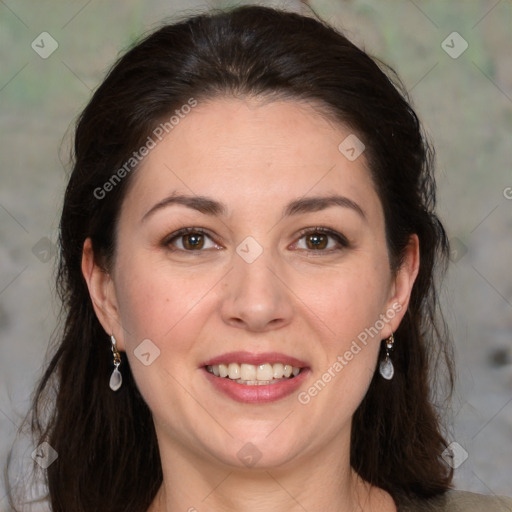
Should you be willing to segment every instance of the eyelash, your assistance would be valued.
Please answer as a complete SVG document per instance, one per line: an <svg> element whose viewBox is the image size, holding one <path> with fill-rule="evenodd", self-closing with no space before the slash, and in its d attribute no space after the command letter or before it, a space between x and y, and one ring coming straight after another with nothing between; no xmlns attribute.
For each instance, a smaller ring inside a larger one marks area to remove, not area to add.
<svg viewBox="0 0 512 512"><path fill-rule="evenodd" d="M163 242L163 245L167 247L172 245L173 241L188 234L200 234L208 237L212 239L211 235L203 228L196 228L190 227L188 228L184 228L177 231L168 236ZM201 252L201 250L192 250L184 251L183 249L175 248L173 250L192 253L195 252Z"/></svg>
<svg viewBox="0 0 512 512"><path fill-rule="evenodd" d="M309 249L300 249L313 253L330 253L342 250L343 249L349 248L350 245L346 237L342 234L336 231L329 228L321 227L315 227L311 228L307 228L303 230L299 233L299 237L296 243L300 240L306 236L314 234L321 234L326 235L332 238L337 242L340 247L322 250Z"/></svg>
<svg viewBox="0 0 512 512"><path fill-rule="evenodd" d="M298 249L300 250L307 251L311 253L320 253L327 254L351 247L350 244L345 236L334 230L323 227L313 227L311 228L306 228L299 233L299 237L294 244L296 244L303 238L309 235L316 234L324 234L334 239L340 247L328 249ZM201 228L188 227L179 230L173 233L163 241L163 245L167 247L171 246L174 241L188 234L200 234L208 237L213 241L212 237L207 230ZM185 250L177 248L173 248L174 251L179 251L191 253L204 252L202 249L194 250Z"/></svg>

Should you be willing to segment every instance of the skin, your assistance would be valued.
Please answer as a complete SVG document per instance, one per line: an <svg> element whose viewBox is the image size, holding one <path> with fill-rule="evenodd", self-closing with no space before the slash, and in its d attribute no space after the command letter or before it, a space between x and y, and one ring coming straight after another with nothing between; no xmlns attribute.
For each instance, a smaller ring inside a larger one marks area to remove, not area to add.
<svg viewBox="0 0 512 512"><path fill-rule="evenodd" d="M84 245L82 268L98 318L107 333L115 336L120 350L126 351L137 385L153 413L165 479L150 511L307 511L397 510L392 499L384 490L373 488L354 473L349 464L351 419L366 392L376 367L380 342L396 330L405 312L419 264L418 237L412 236L401 269L391 273L386 244L382 205L371 180L364 155L350 162L337 147L352 132L346 127L326 120L312 105L295 101L263 102L254 98L236 99L220 98L199 104L147 157L135 174L121 209L114 267L107 273L96 263L89 239ZM307 405L299 403L296 393L269 404L241 404L220 393L209 383L200 367L207 359L232 351L281 352L306 361L311 371L299 392L308 390L365 329L399 303L401 309L382 329ZM326 209L282 217L286 205L295 199L342 194L361 206L364 218L352 208L333 205ZM209 215L176 203L157 210L142 219L155 204L173 194L208 197L226 204L226 215ZM343 248L334 238L320 239L328 247L317 249L300 230L321 226L343 233L350 245ZM187 250L190 237L169 240L171 234L184 227L207 229L202 250ZM252 264L240 257L235 248L248 236L252 236L264 251ZM138 345L148 337L161 353L148 367L133 355ZM247 467L236 454L248 442L257 447L262 456L254 467Z"/></svg>

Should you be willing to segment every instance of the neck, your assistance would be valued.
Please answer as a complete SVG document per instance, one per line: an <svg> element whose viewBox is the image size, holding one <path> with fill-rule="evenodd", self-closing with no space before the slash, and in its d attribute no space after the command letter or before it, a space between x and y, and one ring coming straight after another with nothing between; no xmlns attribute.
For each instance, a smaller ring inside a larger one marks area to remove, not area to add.
<svg viewBox="0 0 512 512"><path fill-rule="evenodd" d="M331 449L329 453L316 453L313 459L294 460L278 467L261 469L251 468L239 468L220 464L216 461L208 461L192 453L183 453L175 445L172 450L161 449L162 465L164 480L148 512L216 512L220 510L227 512L281 512L285 510L292 512L330 512L363 512L374 510L385 512L396 511L393 500L387 493L364 482L349 466L349 452L342 456Z"/></svg>

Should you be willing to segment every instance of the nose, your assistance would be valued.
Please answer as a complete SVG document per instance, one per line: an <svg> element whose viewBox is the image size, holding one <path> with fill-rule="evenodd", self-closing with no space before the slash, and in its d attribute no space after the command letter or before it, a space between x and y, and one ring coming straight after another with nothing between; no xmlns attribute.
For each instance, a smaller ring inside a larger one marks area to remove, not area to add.
<svg viewBox="0 0 512 512"><path fill-rule="evenodd" d="M249 263L237 254L234 254L234 267L227 277L228 281L224 289L221 311L223 321L229 325L255 332L263 332L283 327L291 322L293 313L292 294L286 285L283 273L279 271L279 265L265 252L255 261Z"/></svg>

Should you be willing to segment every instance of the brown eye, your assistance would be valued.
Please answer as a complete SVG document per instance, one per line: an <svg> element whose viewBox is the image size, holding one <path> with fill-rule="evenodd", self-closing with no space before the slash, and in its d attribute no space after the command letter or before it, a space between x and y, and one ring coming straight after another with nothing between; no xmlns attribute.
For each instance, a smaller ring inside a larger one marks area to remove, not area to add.
<svg viewBox="0 0 512 512"><path fill-rule="evenodd" d="M204 235L199 233L194 233L190 234L182 235L182 244L185 250L193 250L202 249L204 245L205 240L204 239Z"/></svg>
<svg viewBox="0 0 512 512"><path fill-rule="evenodd" d="M186 228L176 232L171 235L164 241L164 245L174 250L180 250L185 252L202 251L210 249L221 248L212 240L211 236L204 232L199 228Z"/></svg>
<svg viewBox="0 0 512 512"><path fill-rule="evenodd" d="M329 238L326 234L320 233L312 233L305 237L307 248L313 250L318 250L325 249L328 244L328 238Z"/></svg>
<svg viewBox="0 0 512 512"><path fill-rule="evenodd" d="M294 244L296 249L329 253L329 252L342 250L351 246L345 236L333 230L325 228L315 228L303 231L301 236L298 241Z"/></svg>

